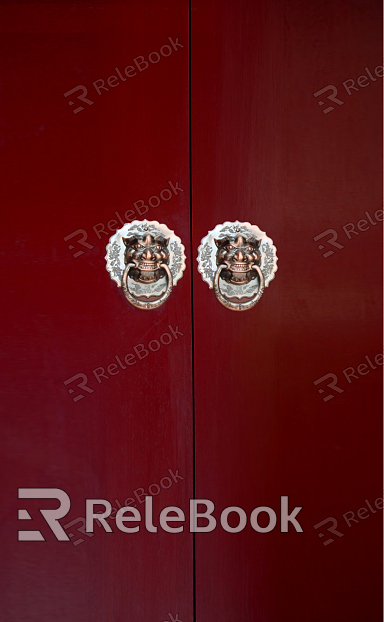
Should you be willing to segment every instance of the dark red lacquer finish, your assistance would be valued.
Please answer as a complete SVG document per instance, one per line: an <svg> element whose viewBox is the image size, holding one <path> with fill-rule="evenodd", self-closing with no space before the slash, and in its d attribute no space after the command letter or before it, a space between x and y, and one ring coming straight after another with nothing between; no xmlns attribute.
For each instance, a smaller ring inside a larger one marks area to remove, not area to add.
<svg viewBox="0 0 384 622"><path fill-rule="evenodd" d="M279 518L276 529L266 534L255 533L249 524L241 534L226 534L222 529L196 536L197 619L269 621L380 620L382 510L357 517L357 510L381 496L381 366L371 370L365 358L382 352L381 323L381 224L373 216L381 208L381 125L382 79L374 75L375 67L382 65L379 3L247 2L196 2L192 12L192 159L193 247L217 224L238 219L256 224L274 240L279 258L277 275L254 310L237 313L223 308L200 277L194 281L196 438L196 496L214 500L218 513L229 504L251 511L256 506L271 506L280 515L280 496L288 494L290 507L304 506L299 516L304 532L280 533ZM332 534L313 525L334 516L343 535L326 546L322 545ZM312 383L328 373L336 373L342 394ZM327 229L336 229L341 249L313 239ZM337 87L339 104L313 94L330 84ZM349 527L341 515L352 510L359 522ZM367 66L376 80L361 80L362 88L356 82ZM358 234L349 239L341 227L352 222ZM356 377L349 384L341 370L353 366ZM342 83L350 78L359 89L348 94ZM367 210L375 224L356 226ZM333 104L334 108L325 115L322 110ZM324 403L328 391L336 396ZM324 259L327 250L336 251Z"/></svg>
<svg viewBox="0 0 384 622"><path fill-rule="evenodd" d="M39 620L161 621L178 611L182 620L193 619L192 539L189 533L173 536L164 532L129 535L118 532L112 519L113 535L96 526L93 538L80 533L81 520L65 529L73 535L69 544L58 542L42 520L40 524L46 543L17 543L17 529L30 527L17 522L17 487L60 487L71 496L72 508L62 525L84 516L86 498L107 498L115 508L132 498L143 515L143 506L132 493L153 485L154 512L172 503L186 508L192 493L192 407L190 267L165 306L145 313L130 306L105 269L105 247L114 228L122 226L114 211L127 216L164 222L182 238L190 259L189 238L188 61L188 4L174 1L157 3L63 4L2 5L2 24L13 32L2 36L2 127L5 144L2 168L2 249L6 262L5 305L6 391L4 420L8 459L2 534L8 571L2 581L3 609L8 619ZM147 66L139 59L142 71L127 77L134 58L158 52L163 45L170 45L158 62ZM140 343L151 353L122 370L115 358L123 360ZM157 351L149 351L148 343L170 332L169 325L181 332ZM62 383L80 373L86 374L92 393ZM86 86L91 104L63 94L79 85ZM172 190L159 207L142 208L165 188ZM63 240L78 229L86 230L88 247L78 243L82 234ZM168 36L183 45L174 50ZM79 392L86 396L74 403L73 399Z"/></svg>
<svg viewBox="0 0 384 622"><path fill-rule="evenodd" d="M382 496L381 467L381 252L382 100L381 9L378 1L320 3L301 0L222 0L163 0L159 2L93 3L3 3L0 8L1 34L2 237L4 309L3 485L2 558L5 563L1 607L8 621L207 622L377 621L381 619L381 511L374 501ZM186 249L188 267L166 303L155 311L133 309L105 270L105 247L114 230L133 218L161 221L177 233ZM276 277L254 309L238 313L224 308L198 274L195 258L201 239L218 224L237 220L258 225L275 243L279 260ZM155 524L160 509L173 504L187 511L191 497L213 500L218 527L211 534L183 534L121 533L111 517L112 534L97 526L92 537L83 531L86 498L108 499L114 507L135 504L144 516L143 493L153 494ZM39 513L41 501L27 501L33 520L23 524L17 518L19 488L62 488L71 496L71 511L61 522L72 542L58 542ZM226 506L240 506L249 515L257 505L275 509L278 526L269 533L256 533L249 524L240 534L227 534L220 526L220 513ZM302 505L298 518L304 532L280 533L280 496L289 496L289 510ZM17 542L17 529L41 529L46 542ZM334 534L318 524L328 518L338 523Z"/></svg>

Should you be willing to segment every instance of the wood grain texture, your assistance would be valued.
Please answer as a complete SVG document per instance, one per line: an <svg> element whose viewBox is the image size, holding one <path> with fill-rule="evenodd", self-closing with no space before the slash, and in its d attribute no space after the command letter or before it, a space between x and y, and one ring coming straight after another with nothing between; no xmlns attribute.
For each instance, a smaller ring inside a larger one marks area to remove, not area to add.
<svg viewBox="0 0 384 622"><path fill-rule="evenodd" d="M3 578L2 612L16 622L166 620L169 612L185 622L248 620L254 622L381 620L381 511L348 527L341 515L381 496L381 368L365 370L348 383L341 370L358 366L382 351L381 314L382 308L381 227L374 224L359 232L357 222L381 209L381 131L382 77L348 93L343 84L381 65L381 9L378 0L337 2L192 0L192 245L190 249L188 86L188 4L183 0L166 2L2 4L2 170L4 305L2 428L6 507L1 530L6 571ZM105 533L98 527L91 539L72 527L74 545L57 542L38 514L39 502L28 504L35 518L29 526L43 530L46 543L17 543L17 487L61 487L71 495L72 509L64 524L84 516L84 498L108 498L115 507L161 481L170 476L172 485L154 497L155 516L166 504L187 508L191 496L214 500L217 519L222 509L235 504L249 512L261 504L279 510L280 495L289 495L290 507L304 506L299 516L304 532L257 534L249 527L234 536L218 527L212 534L196 534L196 608L194 612L192 535L136 533ZM110 233L106 224L177 181L182 190L141 216L165 223L180 236L186 248L187 270L165 306L146 314L129 306L105 270L104 252ZM234 219L255 223L274 240L279 259L277 275L254 310L238 314L223 308L197 273L195 259L201 238L218 223ZM92 370L103 368L171 330L170 325L184 334L131 366L96 380ZM133 77L108 86L107 78L168 43L170 36L185 45ZM312 382L330 372L337 374L343 392L325 403ZM63 93L79 84L85 84L94 103L75 115ZM314 525L332 515L344 536L325 548ZM85 372L93 392L74 404L64 380ZM325 116L313 93L334 84L343 103ZM342 247L325 259L314 238L326 229L335 229ZM191 265L193 269L195 424L193 431ZM87 232L90 249L63 239L78 228ZM342 226L353 223L360 235L347 235ZM101 80L109 90L96 91L92 83ZM176 482L168 470L185 478ZM193 490L193 457L197 488Z"/></svg>
<svg viewBox="0 0 384 622"><path fill-rule="evenodd" d="M198 622L244 620L261 622L381 619L381 512L348 527L341 514L362 507L366 498L373 500L381 496L381 368L347 383L342 370L382 351L381 314L382 306L381 223L348 238L341 227L381 208L381 128L382 78L348 94L341 83L381 64L381 5L377 2L225 2L192 0L192 155L193 245L196 249L202 237L217 224L238 219L256 224L274 240L279 258L277 275L254 310L241 313L230 312L216 301L213 293L197 275L194 288L196 420L196 496L216 501L216 518L227 505L237 505L249 512L258 505L274 507L279 517L280 495L289 495L290 506L304 506L299 518L305 533L278 533L257 534L248 525L241 534L227 534L219 527L211 534L196 535L197 617ZM337 373L343 392L325 404L312 382L329 372ZM329 516L335 516L344 535L325 548L313 526ZM336 229L343 248L325 259L313 238L328 228ZM313 94L329 84L336 85L343 103L325 115Z"/></svg>
<svg viewBox="0 0 384 622"><path fill-rule="evenodd" d="M84 515L86 498L117 499L122 506L137 488L145 488L178 470L183 479L157 494L153 486L155 514L166 505L188 506L192 491L191 303L190 298L188 100L188 3L183 1L96 4L29 4L1 6L10 33L1 36L3 65L2 76L3 101L1 114L5 156L2 167L2 249L6 263L4 307L6 332L4 339L6 391L3 424L7 462L4 495L6 506L2 535L7 572L2 581L2 610L9 621L87 621L166 620L169 612L180 612L180 619L193 619L192 539L189 533L174 536L163 532L128 535L118 531L112 519L113 535L96 526L93 538L77 532L82 522L70 528L79 544L57 542L42 520L35 519L46 537L46 543L17 543L17 529L27 527L17 523L17 487L60 487L71 496L72 508L62 525ZM115 219L115 209L121 214L167 187L170 179L184 190L142 216L165 223L182 238L189 261L185 274L164 307L147 313L131 308L105 269L105 247L112 232L96 234L92 226ZM118 74L138 56L152 53L168 42L170 36L185 45L133 77L97 94L91 83ZM159 339L170 324L184 334L125 370L106 372L108 365L132 352L135 345ZM78 373L85 373L94 392L75 404L63 382ZM79 84L85 84L94 103L75 115L63 93ZM77 245L71 252L63 238L78 229L85 229L92 249ZM107 376L98 383L91 370L103 367ZM72 254L80 248L85 253L75 259ZM41 504L30 502L36 513Z"/></svg>

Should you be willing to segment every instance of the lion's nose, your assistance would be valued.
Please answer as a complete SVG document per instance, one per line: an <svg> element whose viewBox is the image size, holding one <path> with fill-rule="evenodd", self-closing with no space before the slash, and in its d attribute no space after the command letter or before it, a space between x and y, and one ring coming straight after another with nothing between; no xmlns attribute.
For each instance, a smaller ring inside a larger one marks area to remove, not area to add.
<svg viewBox="0 0 384 622"><path fill-rule="evenodd" d="M244 254L240 251L238 251L236 252L234 257L236 261L240 261L240 262L244 260Z"/></svg>
<svg viewBox="0 0 384 622"><path fill-rule="evenodd" d="M149 249L147 250L143 253L143 258L147 260L151 260L152 258L152 253Z"/></svg>

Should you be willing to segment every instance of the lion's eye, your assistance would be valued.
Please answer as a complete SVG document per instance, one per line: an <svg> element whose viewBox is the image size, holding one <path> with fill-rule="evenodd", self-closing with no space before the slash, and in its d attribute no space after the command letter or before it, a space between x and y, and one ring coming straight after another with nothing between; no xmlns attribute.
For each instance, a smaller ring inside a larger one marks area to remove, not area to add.
<svg viewBox="0 0 384 622"><path fill-rule="evenodd" d="M136 248L139 248L137 249L144 247L142 245L138 243L137 245L136 243Z"/></svg>
<svg viewBox="0 0 384 622"><path fill-rule="evenodd" d="M227 250L232 250L233 248L233 246L232 245L228 245L227 248Z"/></svg>
<svg viewBox="0 0 384 622"><path fill-rule="evenodd" d="M161 250L161 246L157 245L156 248L156 250Z"/></svg>

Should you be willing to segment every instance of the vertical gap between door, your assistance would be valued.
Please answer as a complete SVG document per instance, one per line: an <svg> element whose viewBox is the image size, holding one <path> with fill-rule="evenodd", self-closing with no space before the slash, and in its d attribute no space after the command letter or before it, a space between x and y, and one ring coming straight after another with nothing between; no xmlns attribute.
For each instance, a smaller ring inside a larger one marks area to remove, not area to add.
<svg viewBox="0 0 384 622"><path fill-rule="evenodd" d="M194 355L194 319L193 296L193 251L192 194L192 158L191 103L191 11L191 4L192 0L188 0L188 89L189 103L188 107L189 113L189 176L190 208L190 241L191 263L191 320L192 360L192 410L193 444L193 499L196 499L196 479L195 456L195 402ZM193 620L196 622L196 556L195 533L192 534L193 542Z"/></svg>

